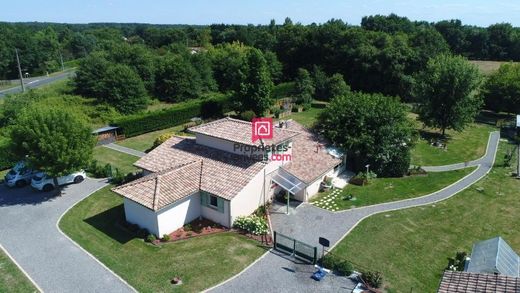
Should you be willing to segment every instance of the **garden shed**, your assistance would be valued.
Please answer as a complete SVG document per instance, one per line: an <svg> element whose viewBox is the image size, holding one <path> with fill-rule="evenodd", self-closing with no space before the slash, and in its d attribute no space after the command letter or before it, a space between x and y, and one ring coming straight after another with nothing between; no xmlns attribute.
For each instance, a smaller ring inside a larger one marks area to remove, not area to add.
<svg viewBox="0 0 520 293"><path fill-rule="evenodd" d="M469 263L467 263L465 271L476 273L484 273L499 274L514 277L519 277L519 271L520 259L517 253L507 244L505 240L500 237L494 238L479 242L474 244Z"/></svg>
<svg viewBox="0 0 520 293"><path fill-rule="evenodd" d="M118 133L119 127L113 126L107 126L97 129L92 132L97 138L97 143L98 145L102 145L112 143L116 141Z"/></svg>

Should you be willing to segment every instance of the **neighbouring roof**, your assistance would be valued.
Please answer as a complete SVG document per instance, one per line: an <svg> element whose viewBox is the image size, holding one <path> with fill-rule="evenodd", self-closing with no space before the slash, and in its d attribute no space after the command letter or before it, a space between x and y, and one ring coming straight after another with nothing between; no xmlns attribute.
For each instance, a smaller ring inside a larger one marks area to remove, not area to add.
<svg viewBox="0 0 520 293"><path fill-rule="evenodd" d="M516 252L500 237L494 238L479 242L474 244L469 263L466 270L467 272L486 273L498 273L504 275L515 277L519 277L519 271L520 259Z"/></svg>
<svg viewBox="0 0 520 293"><path fill-rule="evenodd" d="M193 161L181 166L169 168L157 173L153 173L131 182L112 189L115 192L144 206L155 211L156 211L172 203L182 199L198 191L199 191L202 165L202 161Z"/></svg>
<svg viewBox="0 0 520 293"><path fill-rule="evenodd" d="M265 162L252 160L248 157L235 154L197 144L194 138L190 138L174 136L143 157L138 160L134 165L140 168L153 172L160 172L166 169L181 166L194 161L202 161L202 174L200 175L200 189L229 200L236 196L255 175L265 166ZM198 180L199 177L193 177L192 180Z"/></svg>
<svg viewBox="0 0 520 293"><path fill-rule="evenodd" d="M295 121L288 121L285 126L290 130L299 132L300 135L293 137L292 154L291 162L283 166L282 168L299 179L307 183L311 183L337 165L342 161L329 154L325 147L325 141L321 140L311 131Z"/></svg>
<svg viewBox="0 0 520 293"><path fill-rule="evenodd" d="M488 292L520 292L520 279L518 278L502 275L492 274L474 273L454 271L445 271L438 289L437 293L473 293L477 292L481 293Z"/></svg>
<svg viewBox="0 0 520 293"><path fill-rule="evenodd" d="M119 128L120 127L110 126L104 126L106 127L102 127L92 131L93 134L96 134L109 131L115 130Z"/></svg>
<svg viewBox="0 0 520 293"><path fill-rule="evenodd" d="M259 146L263 144L268 145L274 144L276 145L292 138L298 135L298 133L290 130L278 128L274 128L273 133L273 139L267 140L258 140L253 143L252 140L252 123L250 122L240 120L227 117L211 122L189 128L189 132L198 133L226 140L246 145Z"/></svg>

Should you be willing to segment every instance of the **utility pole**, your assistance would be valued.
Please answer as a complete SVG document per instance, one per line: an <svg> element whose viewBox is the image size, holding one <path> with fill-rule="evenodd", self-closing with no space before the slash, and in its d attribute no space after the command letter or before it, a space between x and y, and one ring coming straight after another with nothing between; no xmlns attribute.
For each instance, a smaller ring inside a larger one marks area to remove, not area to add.
<svg viewBox="0 0 520 293"><path fill-rule="evenodd" d="M63 59L61 51L59 53L60 56L61 68L63 72L65 70L64 67Z"/></svg>
<svg viewBox="0 0 520 293"><path fill-rule="evenodd" d="M17 61L18 68L20 81L22 92L25 92L25 88L24 86L22 73L21 68L18 52L17 48L15 48L16 57Z"/></svg>

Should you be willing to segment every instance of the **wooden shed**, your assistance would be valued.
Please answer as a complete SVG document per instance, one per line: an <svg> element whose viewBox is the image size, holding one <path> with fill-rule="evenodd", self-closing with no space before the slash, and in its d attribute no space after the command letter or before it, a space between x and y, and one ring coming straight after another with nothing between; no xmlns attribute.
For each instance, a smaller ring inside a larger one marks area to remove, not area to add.
<svg viewBox="0 0 520 293"><path fill-rule="evenodd" d="M117 130L118 132L119 127L111 126L106 126L95 130L91 133L97 137L97 145L102 145L112 143L116 141L118 136Z"/></svg>

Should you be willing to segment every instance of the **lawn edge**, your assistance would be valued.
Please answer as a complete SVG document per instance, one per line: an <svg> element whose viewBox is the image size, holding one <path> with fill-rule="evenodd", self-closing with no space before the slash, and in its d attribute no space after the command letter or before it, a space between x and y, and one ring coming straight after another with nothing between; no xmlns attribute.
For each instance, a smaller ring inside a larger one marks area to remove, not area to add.
<svg viewBox="0 0 520 293"><path fill-rule="evenodd" d="M471 184L464 187L460 190L454 193L446 198L434 201L427 204L422 204L414 205L403 208L398 208L382 211L372 213L365 216L359 219L337 242L332 245L328 251L329 252L331 251L351 233L362 221L371 216L379 214L386 212L392 212L400 210L404 210L417 207L439 202L447 200L458 194L463 191L472 186L487 176L494 167L494 164L496 159L496 155L498 151L500 144L500 136L494 152L493 159L493 163L483 176L482 176L477 180ZM472 172L463 178L458 181L460 181L474 173L482 167L482 164L478 164L477 168ZM489 134L488 145L491 140L491 135L493 132ZM486 156L488 153L488 148L486 148ZM412 199L402 200L407 201ZM425 196L432 195L430 194Z"/></svg>
<svg viewBox="0 0 520 293"><path fill-rule="evenodd" d="M55 226L59 232L81 250L93 259L109 272L111 273L126 285L133 291L137 293L138 291L136 289L120 276L108 267L97 258L85 249L71 238L64 232L60 229L59 225L64 215L68 213L74 207L85 200L93 194L109 185L109 183L105 183L105 184L98 188L94 190L82 199L66 209L60 216L56 222Z"/></svg>
<svg viewBox="0 0 520 293"><path fill-rule="evenodd" d="M41 288L31 277L19 264L1 244L0 245L0 250L4 252L7 256L15 265L22 273L33 285L38 291L43 293L44 292Z"/></svg>

